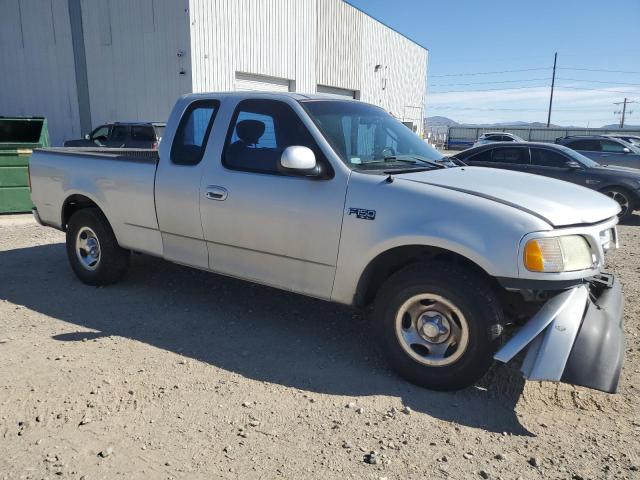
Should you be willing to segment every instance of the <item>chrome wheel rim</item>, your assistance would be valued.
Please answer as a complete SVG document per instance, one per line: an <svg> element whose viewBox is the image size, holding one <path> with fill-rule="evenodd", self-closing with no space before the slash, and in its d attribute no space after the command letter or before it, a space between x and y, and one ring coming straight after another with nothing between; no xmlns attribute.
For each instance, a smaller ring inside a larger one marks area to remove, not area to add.
<svg viewBox="0 0 640 480"><path fill-rule="evenodd" d="M403 303L397 312L395 322L397 338L404 351L415 360L423 364L431 366L444 366L456 362L465 351L469 342L469 331L468 324L463 314L453 303L441 296L433 294L426 293L413 296Z"/></svg>
<svg viewBox="0 0 640 480"><path fill-rule="evenodd" d="M100 244L97 236L91 228L87 227L82 227L78 232L76 238L75 247L77 257L83 267L92 271L98 267L101 257Z"/></svg>
<svg viewBox="0 0 640 480"><path fill-rule="evenodd" d="M629 201L627 197L622 192L613 190L611 191L606 191L605 194L611 198L619 204L621 208L621 211L618 216L624 216L627 212L629 208Z"/></svg>

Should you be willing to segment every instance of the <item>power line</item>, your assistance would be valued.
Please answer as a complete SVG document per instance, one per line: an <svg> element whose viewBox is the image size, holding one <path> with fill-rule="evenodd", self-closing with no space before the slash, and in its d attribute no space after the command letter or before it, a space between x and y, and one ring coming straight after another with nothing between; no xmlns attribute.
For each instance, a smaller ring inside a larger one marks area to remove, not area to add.
<svg viewBox="0 0 640 480"><path fill-rule="evenodd" d="M437 84L431 85L431 87L454 86L462 86L479 85L492 84L515 83L522 82L541 81L545 81L550 79L548 78L536 78L532 79L511 80L495 81L481 82L459 83Z"/></svg>
<svg viewBox="0 0 640 480"><path fill-rule="evenodd" d="M594 83L605 84L618 85L639 86L640 86L640 83L635 83L615 82L609 81L589 80L566 78L558 77L558 80L575 81L579 82Z"/></svg>
<svg viewBox="0 0 640 480"><path fill-rule="evenodd" d="M455 93L476 92L487 92L496 91L515 90L538 89L547 87L547 85L533 85L535 86L506 87L491 89L482 89L460 90L432 91L431 94ZM605 88L594 88L578 87L562 85L556 85L555 88L560 88L576 90L593 91L598 91L612 93L619 93L635 95L640 94L640 89L637 91L627 91L613 90Z"/></svg>
<svg viewBox="0 0 640 480"><path fill-rule="evenodd" d="M486 75L495 74L509 73L520 72L524 72L546 70L550 70L550 67L541 67L537 68L521 69L499 71L485 72L460 73L451 74L435 75L429 76L432 78L464 76Z"/></svg>
<svg viewBox="0 0 640 480"><path fill-rule="evenodd" d="M626 110L627 104L634 103L638 103L638 102L631 100L631 101L627 98L625 97L623 102L617 102L613 104L616 105L623 105L623 108L621 112L620 128L624 128L625 118L626 114ZM619 112L614 112L617 113Z"/></svg>
<svg viewBox="0 0 640 480"><path fill-rule="evenodd" d="M484 89L462 90L455 90L443 91L431 92L432 94L451 93L477 92L489 92L493 91L516 90L530 89L539 88L543 88L547 85L538 85L536 86L510 87L497 88L493 89Z"/></svg>
<svg viewBox="0 0 640 480"><path fill-rule="evenodd" d="M582 68L576 67L560 67L557 69L564 70L586 71L593 72L603 72L612 73L633 74L640 74L640 71L628 71L620 70L598 69Z"/></svg>
<svg viewBox="0 0 640 480"><path fill-rule="evenodd" d="M587 88L583 87L565 86L558 86L558 88L563 88L576 90L595 91L600 91L614 93L630 94L634 95L640 93L637 91L625 91L613 90L605 88Z"/></svg>

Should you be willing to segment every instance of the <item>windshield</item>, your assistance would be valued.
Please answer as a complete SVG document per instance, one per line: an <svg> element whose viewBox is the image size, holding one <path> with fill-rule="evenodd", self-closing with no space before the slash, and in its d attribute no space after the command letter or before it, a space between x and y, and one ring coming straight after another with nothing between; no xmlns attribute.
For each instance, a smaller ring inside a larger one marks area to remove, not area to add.
<svg viewBox="0 0 640 480"><path fill-rule="evenodd" d="M445 158L442 154L422 140L407 127L395 119L382 109L368 104L351 101L327 100L302 101L301 103L342 160L352 169L361 170L377 169L386 171L396 169L421 168L434 168L433 162L440 162ZM450 166L449 162L442 162L444 166ZM438 163L435 167L442 167Z"/></svg>

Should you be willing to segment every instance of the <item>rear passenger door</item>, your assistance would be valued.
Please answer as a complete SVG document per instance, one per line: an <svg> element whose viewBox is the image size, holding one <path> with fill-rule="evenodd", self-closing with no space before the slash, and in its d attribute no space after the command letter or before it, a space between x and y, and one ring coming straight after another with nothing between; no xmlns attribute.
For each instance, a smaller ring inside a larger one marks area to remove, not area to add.
<svg viewBox="0 0 640 480"><path fill-rule="evenodd" d="M488 149L465 159L465 162L472 166L479 166L512 170L517 171L527 172L529 168L529 148L504 146L506 147L496 147Z"/></svg>
<svg viewBox="0 0 640 480"><path fill-rule="evenodd" d="M498 147L492 150L492 164L499 168L524 172L528 172L530 167L529 149L526 147L517 147Z"/></svg>
<svg viewBox="0 0 640 480"><path fill-rule="evenodd" d="M597 162L601 161L600 160L601 152L600 144L598 140L592 139L577 139L579 140L574 140L567 143L566 146L576 151Z"/></svg>
<svg viewBox="0 0 640 480"><path fill-rule="evenodd" d="M144 149L152 148L157 145L155 131L152 125L131 125L131 138L126 145L129 148L146 148Z"/></svg>
<svg viewBox="0 0 640 480"><path fill-rule="evenodd" d="M200 202L203 229L209 252L210 270L326 299L330 298L335 271L348 176L342 171L334 170L308 129L313 126L295 100L247 99L236 104L228 125L220 126L226 132L216 132L218 151L214 153L203 174ZM278 171L279 159L285 148L296 145L306 146L314 151L318 163L322 164L327 176L323 179L284 175Z"/></svg>
<svg viewBox="0 0 640 480"><path fill-rule="evenodd" d="M125 148L130 138L130 127L127 125L114 125L112 129L109 137L106 142L106 146L110 148Z"/></svg>

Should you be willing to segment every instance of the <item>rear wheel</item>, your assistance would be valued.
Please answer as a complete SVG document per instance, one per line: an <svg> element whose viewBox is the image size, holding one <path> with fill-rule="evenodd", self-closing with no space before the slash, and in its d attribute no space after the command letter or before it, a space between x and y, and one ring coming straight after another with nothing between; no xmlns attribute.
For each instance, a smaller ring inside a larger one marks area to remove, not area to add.
<svg viewBox="0 0 640 480"><path fill-rule="evenodd" d="M636 207L634 200L629 191L621 187L609 187L602 190L601 192L616 201L620 206L621 210L617 217L621 220L627 220L632 214Z"/></svg>
<svg viewBox="0 0 640 480"><path fill-rule="evenodd" d="M94 208L86 208L74 213L68 223L66 235L66 245L69 262L74 272L83 283L96 286L114 283L122 277L128 268L130 252L120 247L107 220L99 210Z"/></svg>
<svg viewBox="0 0 640 480"><path fill-rule="evenodd" d="M386 357L396 372L412 383L435 390L455 390L471 386L484 375L492 364L494 353L499 345L503 322L503 313L492 290L483 279L464 268L438 262L411 265L391 276L382 287L374 305L374 320L379 342Z"/></svg>

